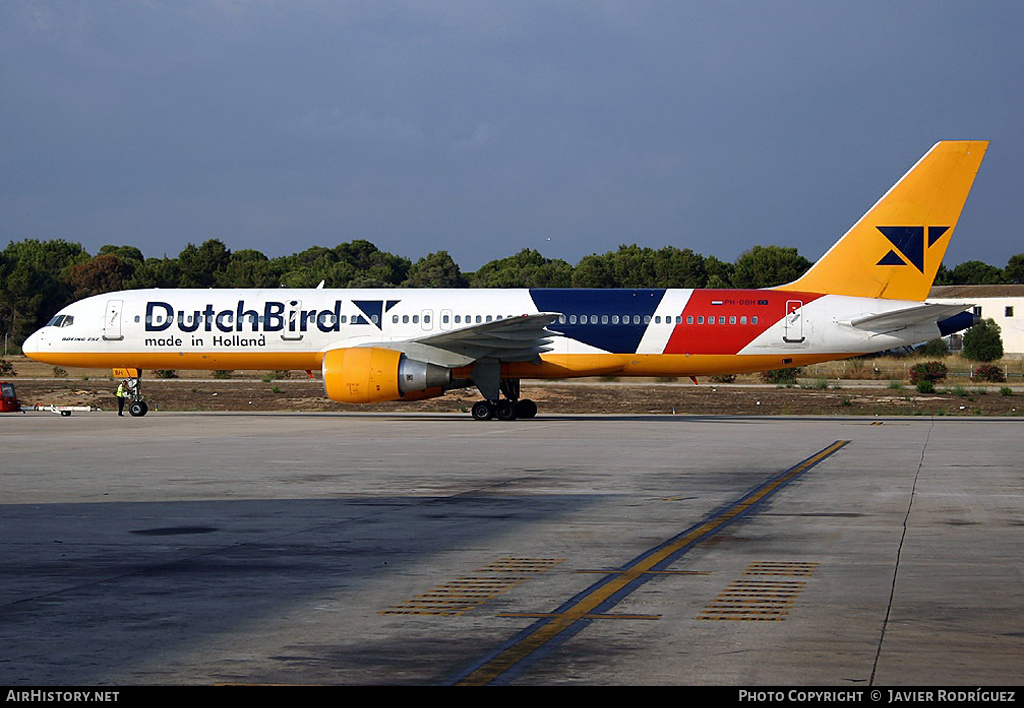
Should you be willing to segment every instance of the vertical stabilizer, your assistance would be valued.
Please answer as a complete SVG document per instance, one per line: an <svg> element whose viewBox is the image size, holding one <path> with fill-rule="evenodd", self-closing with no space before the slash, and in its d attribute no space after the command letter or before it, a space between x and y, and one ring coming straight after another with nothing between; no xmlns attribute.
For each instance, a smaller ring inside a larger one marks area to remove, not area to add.
<svg viewBox="0 0 1024 708"><path fill-rule="evenodd" d="M928 295L988 145L988 141L944 141L938 143L898 182L800 279L776 289L865 297L923 301Z"/></svg>

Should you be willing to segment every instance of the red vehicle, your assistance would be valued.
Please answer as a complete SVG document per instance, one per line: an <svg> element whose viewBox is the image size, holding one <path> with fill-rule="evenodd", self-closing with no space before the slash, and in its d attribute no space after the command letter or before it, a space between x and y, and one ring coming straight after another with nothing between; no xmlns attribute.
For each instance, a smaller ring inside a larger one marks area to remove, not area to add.
<svg viewBox="0 0 1024 708"><path fill-rule="evenodd" d="M0 413L13 412L18 412L22 410L16 394L13 384L5 381L0 381Z"/></svg>

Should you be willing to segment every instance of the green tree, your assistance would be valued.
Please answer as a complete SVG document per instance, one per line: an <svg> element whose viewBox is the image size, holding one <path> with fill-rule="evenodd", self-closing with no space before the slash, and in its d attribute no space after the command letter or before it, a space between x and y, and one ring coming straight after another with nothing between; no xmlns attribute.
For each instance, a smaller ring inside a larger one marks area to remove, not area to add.
<svg viewBox="0 0 1024 708"><path fill-rule="evenodd" d="M998 268L977 260L972 260L957 265L951 272L952 284L958 285L963 284L1001 284L1005 282L1004 271Z"/></svg>
<svg viewBox="0 0 1024 708"><path fill-rule="evenodd" d="M458 266L447 251L440 251L430 254L418 261L410 267L404 286L415 288L458 288L467 286L467 281Z"/></svg>
<svg viewBox="0 0 1024 708"><path fill-rule="evenodd" d="M572 286L576 288L605 288L618 287L611 261L610 254L599 255L592 254L582 258L573 270L572 279Z"/></svg>
<svg viewBox="0 0 1024 708"><path fill-rule="evenodd" d="M942 262L937 270L936 276L933 282L934 285L938 286L953 285L952 271Z"/></svg>
<svg viewBox="0 0 1024 708"><path fill-rule="evenodd" d="M122 246L116 246L108 244L101 247L97 255L115 255L123 260L137 264L143 263L145 259L141 250L136 247L124 245Z"/></svg>
<svg viewBox="0 0 1024 708"><path fill-rule="evenodd" d="M669 247L656 250L632 244L619 246L618 250L600 255L594 254L584 257L572 271L572 286L586 288L641 288L702 287L707 279L704 257L688 249Z"/></svg>
<svg viewBox="0 0 1024 708"><path fill-rule="evenodd" d="M708 288L721 289L730 288L733 281L735 266L730 263L724 262L712 256L705 258L704 265L706 276L706 280L703 286Z"/></svg>
<svg viewBox="0 0 1024 708"><path fill-rule="evenodd" d="M1011 256L1004 271L1005 280L1010 283L1020 284L1024 283L1024 253L1022 253Z"/></svg>
<svg viewBox="0 0 1024 708"><path fill-rule="evenodd" d="M360 272L356 266L341 260L334 250L319 246L314 246L296 254L279 259L275 264L275 269L281 271L280 284L285 287L316 287L322 280L327 288L345 288Z"/></svg>
<svg viewBox="0 0 1024 708"><path fill-rule="evenodd" d="M801 276L812 264L806 259L798 254L797 249L774 246L756 246L741 255L736 262L732 281L734 286L740 288L765 288L792 282Z"/></svg>
<svg viewBox="0 0 1024 708"><path fill-rule="evenodd" d="M706 285L708 276L705 264L706 258L688 248L682 249L671 247L666 247L656 251L654 260L655 276L654 283L655 287L676 288L698 288Z"/></svg>
<svg viewBox="0 0 1024 708"><path fill-rule="evenodd" d="M18 345L32 332L46 323L54 313L72 301L73 289L65 282L69 272L74 265L87 261L89 257L80 244L59 240L43 241L29 239L19 242L12 242L0 254L0 330L10 333L12 342Z"/></svg>
<svg viewBox="0 0 1024 708"><path fill-rule="evenodd" d="M245 249L232 252L224 269L217 274L218 286L236 288L272 288L278 286L281 274L276 263L267 258L262 252L252 249Z"/></svg>
<svg viewBox="0 0 1024 708"><path fill-rule="evenodd" d="M914 352L916 355L924 357L941 357L949 355L950 352L948 342L944 339L940 337L929 341L916 348Z"/></svg>
<svg viewBox="0 0 1024 708"><path fill-rule="evenodd" d="M124 289L124 283L132 277L136 268L136 262L123 259L119 256L112 253L96 256L88 261L74 265L69 270L65 279L68 285L72 290L72 298L76 300L95 295Z"/></svg>
<svg viewBox="0 0 1024 708"><path fill-rule="evenodd" d="M991 319L985 319L978 324L968 329L963 338L963 346L962 351L964 358L974 361L991 362L1003 358L1004 351L1001 336L1001 328Z"/></svg>
<svg viewBox="0 0 1024 708"><path fill-rule="evenodd" d="M208 288L217 286L224 271L227 267L231 257L231 251L220 241L213 238L204 242L198 247L190 243L182 250L178 257L178 263L181 273L179 287L188 288Z"/></svg>
<svg viewBox="0 0 1024 708"><path fill-rule="evenodd" d="M181 278L181 271L177 259L169 258L166 255L160 258L148 258L140 265L136 267L132 276L125 281L124 286L130 289L161 288L175 288L180 286Z"/></svg>
<svg viewBox="0 0 1024 708"><path fill-rule="evenodd" d="M360 287L358 281L366 282L371 281L380 283L385 286L397 286L407 279L411 264L411 260L381 250L369 241L359 239L351 242L340 244L333 249L338 262L349 265L355 271L348 284L349 287Z"/></svg>
<svg viewBox="0 0 1024 708"><path fill-rule="evenodd" d="M530 287L528 288L566 288L572 286L572 265L562 260L544 258L538 251L531 249L524 249L510 257L490 261L468 277L472 287L497 288Z"/></svg>

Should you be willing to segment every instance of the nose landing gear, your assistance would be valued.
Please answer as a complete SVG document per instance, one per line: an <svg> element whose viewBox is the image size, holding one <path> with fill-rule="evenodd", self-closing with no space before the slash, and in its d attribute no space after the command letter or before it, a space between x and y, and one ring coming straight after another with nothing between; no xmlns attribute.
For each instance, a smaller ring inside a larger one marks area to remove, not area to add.
<svg viewBox="0 0 1024 708"><path fill-rule="evenodd" d="M141 389L142 370L128 369L131 377L125 379L124 384L126 390L127 408L129 414L133 417L141 417L146 415L149 409ZM125 370L115 370L115 376L125 372Z"/></svg>

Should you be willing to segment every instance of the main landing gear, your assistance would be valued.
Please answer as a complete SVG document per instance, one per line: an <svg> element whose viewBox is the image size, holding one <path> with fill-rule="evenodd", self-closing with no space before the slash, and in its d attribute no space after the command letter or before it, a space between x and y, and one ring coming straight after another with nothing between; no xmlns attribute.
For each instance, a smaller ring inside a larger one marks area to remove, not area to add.
<svg viewBox="0 0 1024 708"><path fill-rule="evenodd" d="M502 420L529 419L535 417L537 413L537 406L535 402L529 399L523 399L516 401L505 399L500 399L496 401L484 400L476 402L471 409L472 416L476 420L488 420L495 418Z"/></svg>
<svg viewBox="0 0 1024 708"><path fill-rule="evenodd" d="M538 409L536 403L529 399L520 399L520 383L518 379L501 379L498 389L499 396L494 398L487 398L477 402L472 406L471 413L474 420L484 421L496 418L500 420L531 419L535 417Z"/></svg>

